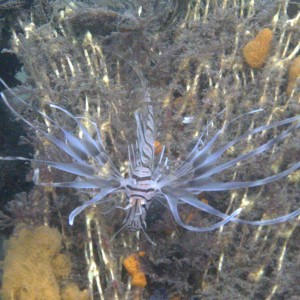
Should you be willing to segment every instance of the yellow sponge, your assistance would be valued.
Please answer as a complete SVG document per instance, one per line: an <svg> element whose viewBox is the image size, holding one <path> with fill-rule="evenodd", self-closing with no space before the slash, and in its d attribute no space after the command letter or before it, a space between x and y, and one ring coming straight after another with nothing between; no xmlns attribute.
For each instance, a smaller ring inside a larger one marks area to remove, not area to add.
<svg viewBox="0 0 300 300"><path fill-rule="evenodd" d="M8 243L7 254L4 261L3 286L1 292L3 300L12 300L16 299L21 300L60 300L60 290L55 276L52 270L51 263L52 260L61 248L61 235L57 230L44 226L33 228L20 228L16 230L14 234L10 239Z"/></svg>
<svg viewBox="0 0 300 300"><path fill-rule="evenodd" d="M73 299L84 300L90 299L87 291L80 291L76 284L69 283L61 293L59 281L67 279L71 271L71 263L70 259L67 255L59 253L62 246L62 239L61 235L57 229L41 226L32 228L18 226L13 235L8 241L7 252L3 266L3 282L0 299L7 300L69 300Z"/></svg>

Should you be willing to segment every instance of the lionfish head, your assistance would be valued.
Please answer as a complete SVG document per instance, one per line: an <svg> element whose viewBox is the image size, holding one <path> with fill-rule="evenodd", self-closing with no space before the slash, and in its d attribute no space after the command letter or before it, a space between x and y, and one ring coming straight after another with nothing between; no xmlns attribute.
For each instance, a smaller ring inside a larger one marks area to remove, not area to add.
<svg viewBox="0 0 300 300"><path fill-rule="evenodd" d="M113 240L123 229L127 229L130 231L135 232L142 231L146 237L148 241L154 245L156 245L151 239L146 232L146 222L145 220L147 211L150 204L148 200L147 202L144 198L137 196L132 196L127 198L128 200L128 204L125 208L121 208L126 211L126 216L123 222L123 224L121 228L115 233L111 240Z"/></svg>
<svg viewBox="0 0 300 300"><path fill-rule="evenodd" d="M145 221L147 209L147 203L144 198L138 197L130 197L129 199L129 203L125 209L126 211L126 217L123 223L123 227L131 231L145 230L146 228L146 223Z"/></svg>

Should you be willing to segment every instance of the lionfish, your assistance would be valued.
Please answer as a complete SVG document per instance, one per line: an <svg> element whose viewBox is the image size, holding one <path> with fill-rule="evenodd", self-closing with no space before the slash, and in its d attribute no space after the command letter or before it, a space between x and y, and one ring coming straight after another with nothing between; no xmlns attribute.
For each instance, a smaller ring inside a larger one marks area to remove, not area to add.
<svg viewBox="0 0 300 300"><path fill-rule="evenodd" d="M11 106L3 93L1 95L4 102L11 112L53 144L70 158L72 162L65 162L42 160L19 157L0 157L1 160L24 160L46 165L59 170L75 175L76 180L68 182L39 182L37 173L34 179L36 184L54 187L69 188L88 191L92 189L95 193L92 198L76 208L69 214L69 224L73 225L75 217L87 208L107 201L106 196L115 193L122 192L126 194L126 207L115 206L126 211L126 216L122 226L119 231L126 228L132 231L142 230L150 241L146 233L146 216L150 206L155 199L165 199L174 218L179 225L189 230L197 232L204 232L216 229L230 222L253 225L271 225L287 221L300 215L300 208L289 214L272 219L259 221L250 221L237 218L242 209L240 208L228 215L197 199L196 195L202 192L223 191L261 186L276 181L288 175L300 167L299 161L286 170L272 176L252 181L241 181L219 182L214 180L213 176L236 165L241 162L267 151L276 144L284 139L300 127L300 115L258 127L247 131L213 152L213 147L231 123L248 114L254 113L260 110L252 111L238 117L225 124L207 141L203 142L203 136L208 128L205 129L195 145L184 161L172 172L167 172L169 161L165 154L164 146L156 165L155 163L154 138L155 131L154 127L153 108L147 87L144 86L144 100L146 107L146 114L135 112L135 117L137 128L137 143L128 147L128 175L123 176L109 156L103 144L100 131L95 122L88 120L89 124L96 133L95 138L90 134L88 128L82 122L82 117L75 116L65 109L57 105L50 104L51 108L59 111L67 118L74 121L79 129L76 135L62 127L54 120L42 112L36 110L52 126L62 134L62 138L57 137L47 131L43 130L26 119ZM277 136L253 150L239 156L224 163L217 162L230 147L254 134L292 123L294 124ZM195 227L183 222L178 211L178 206L181 202L222 219L218 222L208 227ZM1 80L3 84L11 94L17 97L11 89ZM104 167L108 165L110 173L104 172ZM28 105L22 99L18 98L22 102Z"/></svg>

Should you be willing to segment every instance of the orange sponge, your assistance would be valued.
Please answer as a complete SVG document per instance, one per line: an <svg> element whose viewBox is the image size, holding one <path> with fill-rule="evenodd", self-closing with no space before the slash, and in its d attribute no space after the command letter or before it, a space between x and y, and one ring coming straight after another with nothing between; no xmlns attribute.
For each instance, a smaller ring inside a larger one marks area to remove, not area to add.
<svg viewBox="0 0 300 300"><path fill-rule="evenodd" d="M268 55L270 51L272 38L273 38L273 34L271 30L267 28L264 28L259 32L255 38L247 43L243 49L243 54L246 61L249 66L253 68L260 68L265 62Z"/></svg>
<svg viewBox="0 0 300 300"><path fill-rule="evenodd" d="M131 275L132 279L132 285L135 286L144 288L147 284L146 276L145 276L144 272L142 272L140 265L140 263L138 257L140 256L144 256L145 254L144 252L140 252L138 255L136 254L129 255L124 261L123 264L129 274Z"/></svg>
<svg viewBox="0 0 300 300"><path fill-rule="evenodd" d="M159 141L157 140L155 140L154 143L154 149L155 155L160 154L162 151L163 147Z"/></svg>
<svg viewBox="0 0 300 300"><path fill-rule="evenodd" d="M294 59L294 60L289 69L289 73L287 90L287 94L289 97L296 86L296 82L297 80L300 76L300 55Z"/></svg>

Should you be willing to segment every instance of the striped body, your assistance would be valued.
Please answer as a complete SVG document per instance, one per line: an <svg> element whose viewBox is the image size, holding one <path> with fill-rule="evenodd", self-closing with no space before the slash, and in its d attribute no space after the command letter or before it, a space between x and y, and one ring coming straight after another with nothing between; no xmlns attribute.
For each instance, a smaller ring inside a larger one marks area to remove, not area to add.
<svg viewBox="0 0 300 300"><path fill-rule="evenodd" d="M134 171L133 176L129 183L125 188L125 192L129 207L124 223L128 229L134 231L138 230L142 228L146 228L145 220L147 211L155 194L154 183L151 179L151 170L148 168L142 166L138 166Z"/></svg>
<svg viewBox="0 0 300 300"><path fill-rule="evenodd" d="M152 171L154 160L154 132L153 109L148 97L147 114L146 118L141 120L141 116L137 114L135 115L137 123L137 131L138 141L135 156L137 157L136 161L129 161L133 169L125 187L125 192L128 204L127 214L123 224L128 229L134 231L144 228L145 230L146 226L145 220L147 211L155 194L155 182L152 178Z"/></svg>

